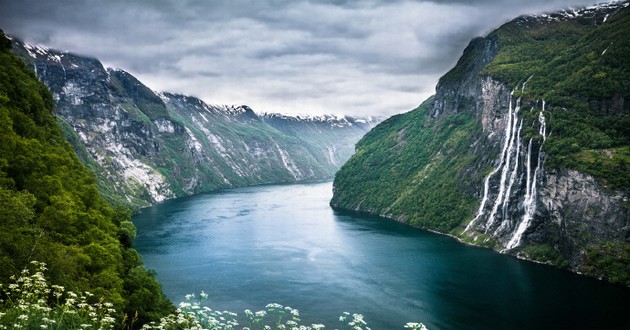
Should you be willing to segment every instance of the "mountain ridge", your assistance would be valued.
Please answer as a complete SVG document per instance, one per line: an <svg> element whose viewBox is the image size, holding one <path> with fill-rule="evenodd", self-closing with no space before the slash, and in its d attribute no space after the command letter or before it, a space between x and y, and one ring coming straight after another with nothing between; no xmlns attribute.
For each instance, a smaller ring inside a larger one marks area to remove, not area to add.
<svg viewBox="0 0 630 330"><path fill-rule="evenodd" d="M628 285L630 260L628 186L629 105L622 101L630 96L627 71L630 65L626 51L629 46L623 31L630 32L628 1L623 1L571 11L533 16L523 16L509 22L482 38L473 39L454 68L441 78L436 88L436 95L411 112L389 118L378 125L357 144L357 152L336 175L332 203L334 207L368 212L453 236L467 243L484 246L526 259L552 264L558 267Z"/></svg>
<svg viewBox="0 0 630 330"><path fill-rule="evenodd" d="M294 117L275 114L257 114L246 105L209 105L196 97L164 92L154 92L125 70L106 68L96 59L53 50L45 47L28 45L14 38L12 51L22 57L53 93L57 118L81 159L96 173L102 193L111 202L137 208L178 196L246 185L330 178L354 150L354 143L374 125L374 119L363 120L348 116ZM316 134L326 129L330 137Z"/></svg>

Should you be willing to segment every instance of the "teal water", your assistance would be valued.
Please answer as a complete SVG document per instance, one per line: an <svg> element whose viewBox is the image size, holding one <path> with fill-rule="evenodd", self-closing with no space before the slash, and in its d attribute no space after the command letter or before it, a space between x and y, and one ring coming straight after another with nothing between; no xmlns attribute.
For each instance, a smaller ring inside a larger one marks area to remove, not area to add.
<svg viewBox="0 0 630 330"><path fill-rule="evenodd" d="M339 328L338 317L343 311L362 313L371 329L401 329L407 321L423 322L431 329L630 329L630 290L534 263L523 261L484 249L463 245L448 237L410 228L402 224L368 216L331 210L328 203L332 195L330 182L305 184L275 185L241 188L171 200L144 210L133 219L139 232L135 243L148 268L154 269L168 297L175 302L182 301L185 294L205 291L209 296L207 305L214 309L242 313L243 309L260 310L268 303L278 303L299 309L304 322L324 323L328 329Z"/></svg>

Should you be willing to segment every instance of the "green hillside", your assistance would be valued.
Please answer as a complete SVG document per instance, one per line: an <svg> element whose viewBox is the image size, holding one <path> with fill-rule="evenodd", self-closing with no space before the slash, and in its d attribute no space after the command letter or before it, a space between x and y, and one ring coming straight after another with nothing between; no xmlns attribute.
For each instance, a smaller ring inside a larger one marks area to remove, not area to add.
<svg viewBox="0 0 630 330"><path fill-rule="evenodd" d="M370 132L358 143L355 155L344 165L335 177L335 193L331 204L357 209L394 218L422 228L428 228L448 232L471 215L477 201L457 187L471 184L469 180L459 178L459 174L477 157L467 152L469 136L479 130L472 115L468 113L463 113L443 121L435 121L428 119L427 112L434 98L430 98L413 111L392 117L380 124Z"/></svg>
<svg viewBox="0 0 630 330"><path fill-rule="evenodd" d="M79 160L73 149L64 138L54 116L52 95L23 62L10 52L11 42L0 33L0 142L0 264L0 283L8 283L11 276L17 276L33 260L45 262L49 269L47 275L51 283L64 286L67 290L92 292L94 300L104 299L113 303L121 321L123 312L132 318L137 311L139 321L155 320L173 309L151 273L144 269L140 255L130 247L135 233L128 210L112 207L101 198L94 177Z"/></svg>
<svg viewBox="0 0 630 330"><path fill-rule="evenodd" d="M440 79L435 96L413 111L392 117L378 125L359 142L357 152L336 175L331 206L372 213L424 228L454 235L469 243L493 248L616 282L630 284L630 246L627 226L630 210L626 195L630 192L630 99L630 7L626 1L581 10L518 18L502 26L485 37L472 40L455 67ZM507 163L507 134L508 113L518 103L523 106L516 117L522 128L519 140L512 144L512 164ZM539 183L539 194L528 200L531 178ZM537 159L541 160L544 171L536 178ZM561 182L546 182L547 175L562 181L562 186L554 187ZM524 243L514 244L516 235L526 236ZM508 202L495 202L506 190ZM546 134L541 136L542 123L540 115L546 123ZM579 172L591 174L596 182L582 176ZM534 211L526 216L525 209L533 205ZM588 187L590 196L578 196ZM481 205L482 197L493 201ZM469 225L473 219L478 220L473 227ZM531 162L531 173L525 170ZM506 170L498 171L505 163Z"/></svg>

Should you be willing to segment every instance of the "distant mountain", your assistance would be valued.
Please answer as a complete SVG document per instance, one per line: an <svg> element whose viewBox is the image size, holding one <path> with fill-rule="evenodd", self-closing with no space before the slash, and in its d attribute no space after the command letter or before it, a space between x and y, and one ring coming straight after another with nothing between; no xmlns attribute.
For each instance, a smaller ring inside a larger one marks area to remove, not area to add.
<svg viewBox="0 0 630 330"><path fill-rule="evenodd" d="M248 106L214 106L190 96L153 92L130 74L121 70L107 69L96 59L25 44L18 40L13 40L13 51L27 62L37 75L52 91L55 103L55 112L66 136L84 163L96 173L100 190L108 200L134 207L144 206L178 196L238 186L332 178L337 170L353 153L355 143L376 124L373 119L327 116L312 117L271 114L258 115Z"/></svg>
<svg viewBox="0 0 630 330"><path fill-rule="evenodd" d="M419 227L452 235L468 243L489 247L501 252L630 285L630 101L630 2L624 1L542 15L520 17L502 26L485 37L472 40L455 67L440 79L435 95L413 111L389 118L377 126L358 143L356 153L335 176L332 206L374 213Z"/></svg>

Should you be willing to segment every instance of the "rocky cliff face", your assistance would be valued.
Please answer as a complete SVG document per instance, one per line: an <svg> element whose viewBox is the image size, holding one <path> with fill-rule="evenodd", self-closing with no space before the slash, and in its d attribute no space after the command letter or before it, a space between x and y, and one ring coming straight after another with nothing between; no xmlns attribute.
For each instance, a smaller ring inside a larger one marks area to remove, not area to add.
<svg viewBox="0 0 630 330"><path fill-rule="evenodd" d="M257 184L331 178L342 163L349 158L355 142L373 126L372 122L355 118L304 118L275 115L258 115L247 106L211 106L196 98L187 96L153 92L134 77L124 71L104 68L98 60L25 44L14 39L14 52L22 57L53 93L57 118L81 159L97 174L102 193L111 201L137 207L179 196L223 188Z"/></svg>
<svg viewBox="0 0 630 330"><path fill-rule="evenodd" d="M630 113L624 108L613 109L614 99L630 97L628 89L612 93L591 75L578 85L570 69L579 72L597 67L601 76L618 74L615 70L626 57L604 58L610 44L627 43L620 38L611 39L629 26L628 1L514 20L486 37L472 40L456 67L440 79L434 98L412 112L391 118L380 124L359 142L358 151L336 176L332 206L374 213L416 226L450 234L468 243L490 247L499 251L623 283L630 284L630 218L627 186L613 184L627 180L626 152L630 138L623 128L615 126L616 121L626 122ZM584 60L571 49L561 52L557 49L573 44L585 50ZM596 85L603 91L596 95L589 95L593 89ZM599 38L606 39L605 46L592 43ZM555 66L544 66L555 61Z"/></svg>

